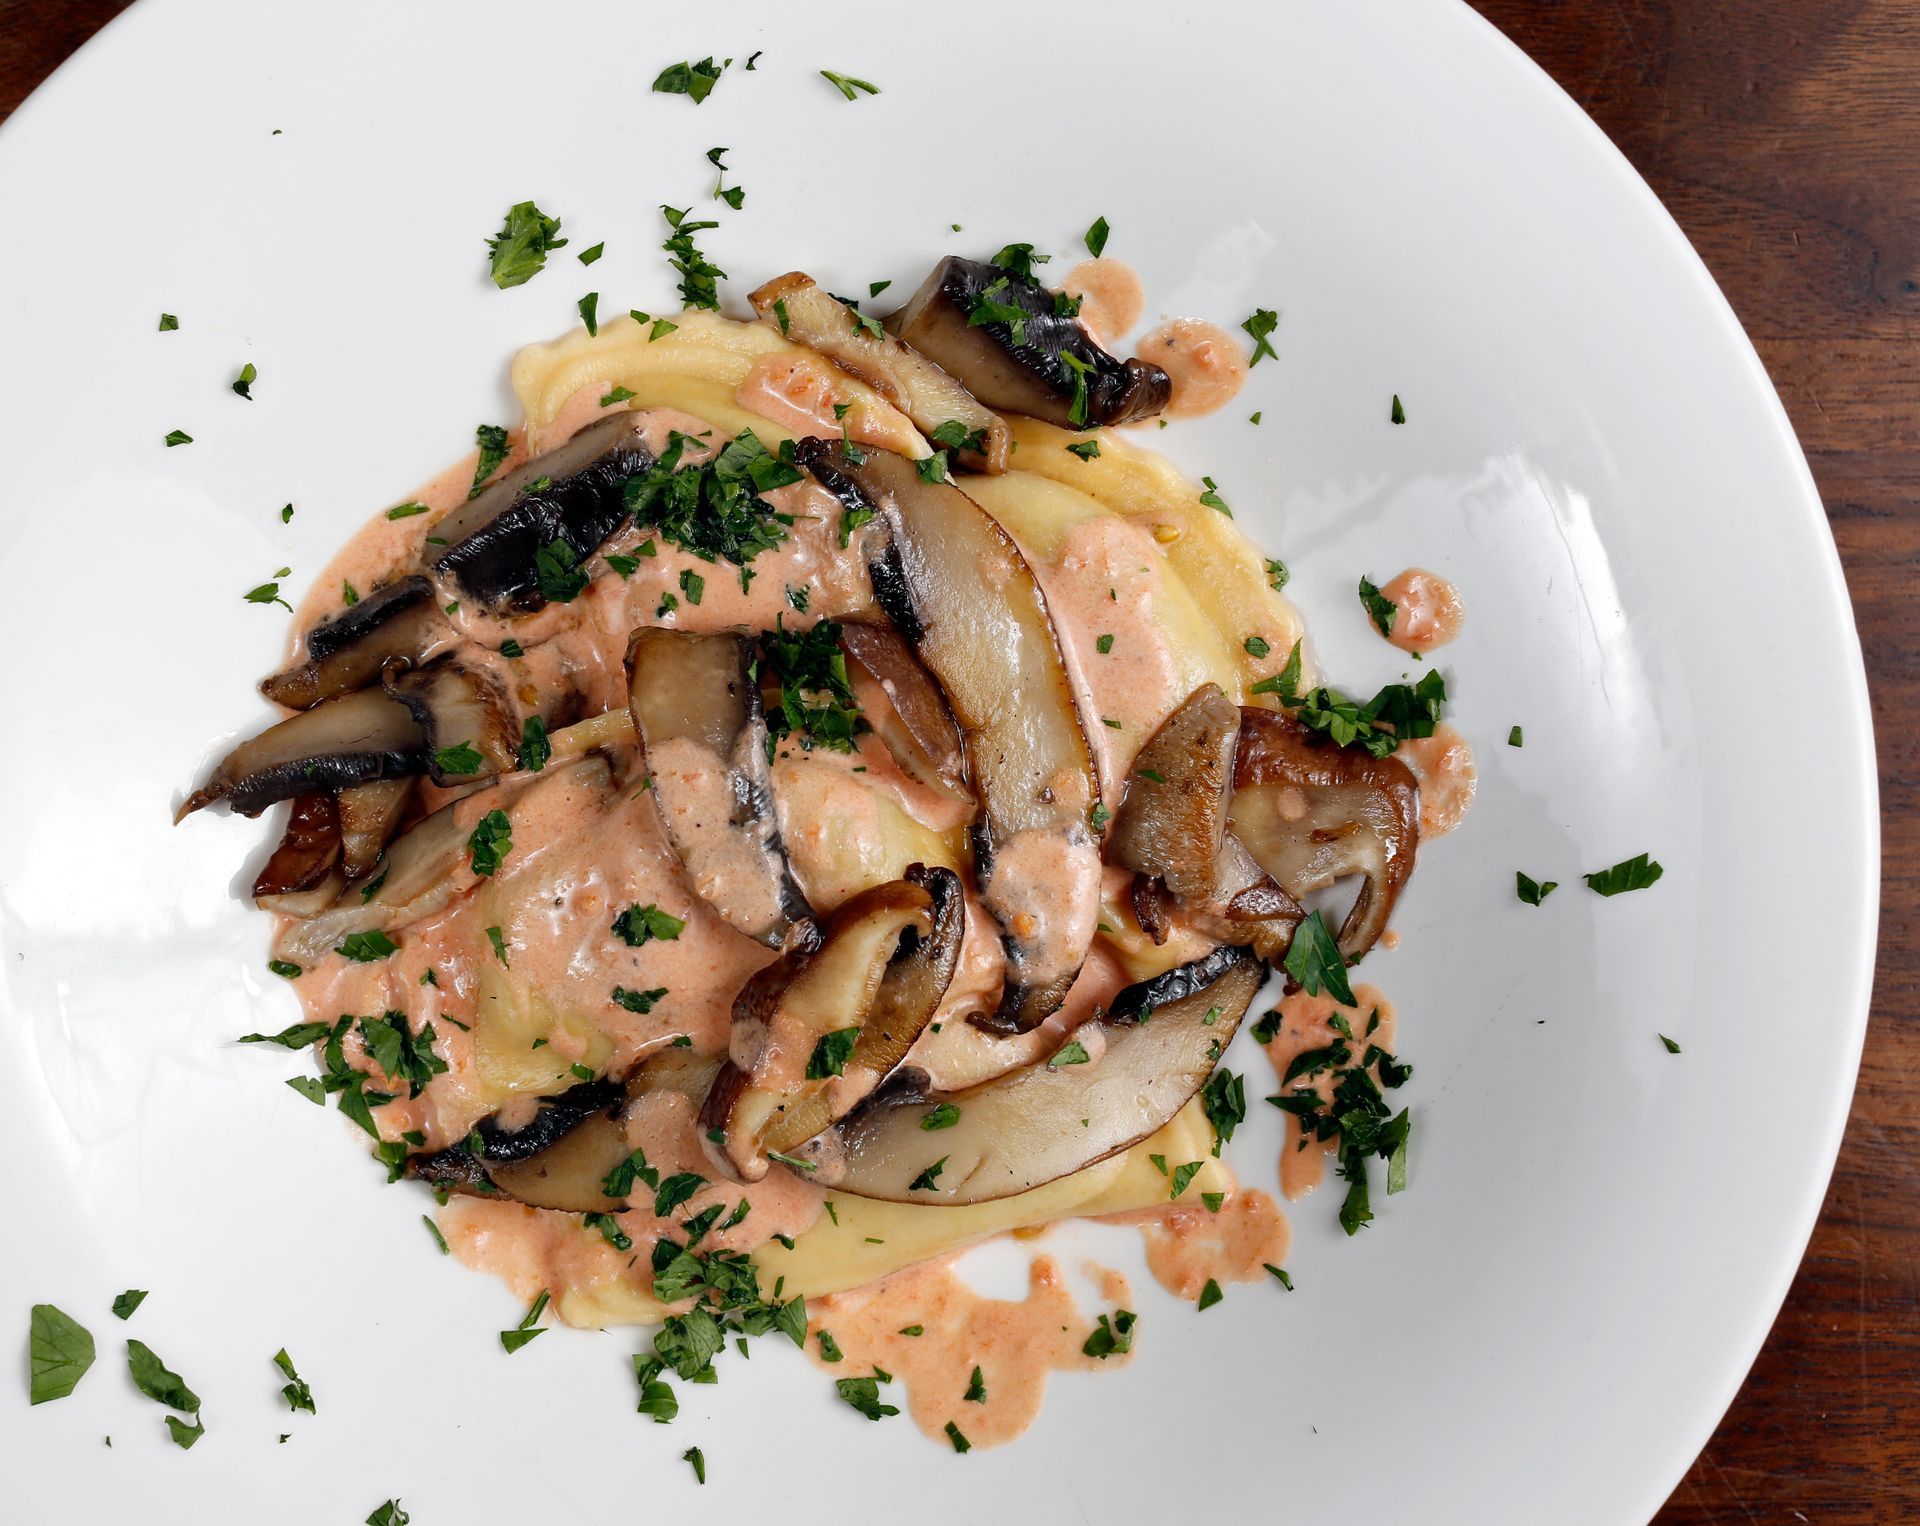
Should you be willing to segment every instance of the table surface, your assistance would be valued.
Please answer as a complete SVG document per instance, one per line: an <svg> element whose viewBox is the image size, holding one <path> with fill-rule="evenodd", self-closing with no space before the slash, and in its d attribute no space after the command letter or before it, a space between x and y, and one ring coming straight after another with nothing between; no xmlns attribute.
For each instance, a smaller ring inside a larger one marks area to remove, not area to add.
<svg viewBox="0 0 1920 1526"><path fill-rule="evenodd" d="M1471 0L1560 83L1617 143L1685 229L1743 321L1787 407L1814 472L1848 576L1869 674L1878 743L1885 836L1880 952L1871 1025L1848 1133L1819 1224L1780 1318L1738 1399L1657 1520L1664 1526L1756 1521L1854 1523L1920 1520L1920 1009L1920 935L1911 912L1920 871L1920 752L1900 721L1920 708L1920 608L1910 592L1920 554L1920 52L1920 0ZM125 3L121 0L0 0L0 119Z"/></svg>

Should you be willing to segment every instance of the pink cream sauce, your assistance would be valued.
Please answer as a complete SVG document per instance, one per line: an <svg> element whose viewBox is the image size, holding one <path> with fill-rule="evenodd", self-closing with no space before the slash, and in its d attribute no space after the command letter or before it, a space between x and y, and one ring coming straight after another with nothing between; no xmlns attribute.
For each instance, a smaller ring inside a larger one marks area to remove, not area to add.
<svg viewBox="0 0 1920 1526"><path fill-rule="evenodd" d="M1145 307L1144 285L1138 273L1128 264L1115 258L1102 257L1078 263L1066 276L1061 287L1069 295L1081 298L1080 323L1104 347L1128 333L1138 324Z"/></svg>
<svg viewBox="0 0 1920 1526"><path fill-rule="evenodd" d="M1283 1020L1273 1040L1266 1046L1277 1080L1283 1080L1291 1063L1301 1053L1330 1046L1343 1037L1330 1023L1333 1017L1343 1017L1355 1037L1350 1046L1357 1061L1369 1043L1391 1053L1396 1025L1396 1010L1375 987L1362 982L1354 987L1355 1005L1345 1008L1326 994L1316 996L1299 989L1283 998L1277 1008ZM1283 1195L1292 1202L1321 1183L1327 1159L1338 1151L1338 1139L1318 1143L1303 1138L1297 1118L1285 1113L1285 1134L1278 1174ZM1333 1070L1323 1070L1311 1080L1300 1078L1285 1084L1288 1090L1310 1086L1324 1101L1330 1099L1337 1077ZM1368 1031L1376 1014L1379 1022Z"/></svg>
<svg viewBox="0 0 1920 1526"><path fill-rule="evenodd" d="M1420 834L1423 841L1446 835L1459 827L1473 802L1477 786L1477 772L1471 745L1451 723L1440 723L1431 737L1402 741L1395 753L1412 770L1420 784Z"/></svg>
<svg viewBox="0 0 1920 1526"><path fill-rule="evenodd" d="M1396 647L1411 653L1427 653L1458 638L1464 623L1464 602L1458 588L1443 576L1418 568L1406 569L1380 587L1380 593L1396 605L1398 612L1388 639Z"/></svg>
<svg viewBox="0 0 1920 1526"><path fill-rule="evenodd" d="M1230 403L1243 387L1249 372L1249 363L1241 341L1226 329L1202 319L1175 318L1147 333L1136 346L1137 357L1165 369L1173 386L1166 412L1170 417L1190 417L1214 412Z"/></svg>

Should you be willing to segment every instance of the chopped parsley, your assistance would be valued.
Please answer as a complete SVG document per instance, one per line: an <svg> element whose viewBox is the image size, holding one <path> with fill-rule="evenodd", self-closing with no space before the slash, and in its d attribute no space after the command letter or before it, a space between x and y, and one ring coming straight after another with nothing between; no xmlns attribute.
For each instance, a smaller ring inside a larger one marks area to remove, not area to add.
<svg viewBox="0 0 1920 1526"><path fill-rule="evenodd" d="M955 1453L964 1455L971 1450L971 1443L954 1421L949 1420L945 1425L944 1430L949 1439Z"/></svg>
<svg viewBox="0 0 1920 1526"><path fill-rule="evenodd" d="M948 419L935 428L930 437L935 445L950 451L981 453L985 452L987 431L983 428L970 431L958 420Z"/></svg>
<svg viewBox="0 0 1920 1526"><path fill-rule="evenodd" d="M982 1369L976 1364L972 1369L968 1387L963 1397L963 1402L985 1403L987 1399L987 1392L983 1379Z"/></svg>
<svg viewBox="0 0 1920 1526"><path fill-rule="evenodd" d="M898 1407L880 1402L877 1376L837 1379L834 1385L840 1398L869 1419L875 1421L900 1413Z"/></svg>
<svg viewBox="0 0 1920 1526"><path fill-rule="evenodd" d="M543 1289L522 1319L513 1330L499 1332L499 1338L503 1349L509 1354L513 1354L543 1333L546 1327L539 1326L538 1322L550 1302L550 1294Z"/></svg>
<svg viewBox="0 0 1920 1526"><path fill-rule="evenodd" d="M179 327L179 321L176 315L170 313L162 312L159 317L158 332L176 331Z"/></svg>
<svg viewBox="0 0 1920 1526"><path fill-rule="evenodd" d="M193 442L193 437L177 428L168 432L164 439L164 443L169 448Z"/></svg>
<svg viewBox="0 0 1920 1526"><path fill-rule="evenodd" d="M1271 652L1271 646L1265 639L1257 635L1246 637L1243 643L1243 648L1249 656L1259 659L1265 659Z"/></svg>
<svg viewBox="0 0 1920 1526"><path fill-rule="evenodd" d="M688 604L697 606L701 603L706 582L703 576L689 568L681 571L678 577L679 585Z"/></svg>
<svg viewBox="0 0 1920 1526"><path fill-rule="evenodd" d="M1104 633L1096 638L1096 649L1101 655L1109 654L1112 650L1115 639L1113 633Z"/></svg>
<svg viewBox="0 0 1920 1526"><path fill-rule="evenodd" d="M805 1078L811 1080L820 1080L844 1074L846 1064L863 1030L858 1025L825 1033L817 1041L807 1064Z"/></svg>
<svg viewBox="0 0 1920 1526"><path fill-rule="evenodd" d="M710 563L724 559L742 568L762 551L776 548L785 537L790 518L775 511L760 495L802 480L802 475L792 461L790 445L777 455L768 451L752 430L744 430L707 461L681 468L685 450L701 443L676 431L654 465L625 483L624 499L639 523L653 525L665 540Z"/></svg>
<svg viewBox="0 0 1920 1526"><path fill-rule="evenodd" d="M1350 1185L1338 1215L1345 1233L1352 1235L1371 1220L1368 1162L1374 1156L1387 1160L1386 1190L1390 1195L1405 1190L1410 1114L1405 1108L1395 1115L1384 1099L1383 1090L1397 1089L1412 1077L1412 1068L1370 1041L1355 1064L1350 1024L1338 1017L1330 1020L1338 1035L1329 1046L1296 1054L1281 1082L1291 1090L1266 1100L1295 1118L1299 1131L1297 1149L1338 1139L1338 1175ZM1292 1085L1324 1073L1334 1076L1330 1100L1323 1100L1312 1086Z"/></svg>
<svg viewBox="0 0 1920 1526"><path fill-rule="evenodd" d="M1172 1169L1169 1177L1171 1185L1169 1199L1178 1199L1190 1185L1194 1177L1202 1168L1204 1161L1195 1160L1183 1163Z"/></svg>
<svg viewBox="0 0 1920 1526"><path fill-rule="evenodd" d="M588 293L579 300L577 309L590 337L597 337L598 326L597 321L597 306L599 295L597 291Z"/></svg>
<svg viewBox="0 0 1920 1526"><path fill-rule="evenodd" d="M564 246L568 240L555 238L561 226L559 219L547 217L532 201L526 201L510 206L500 233L488 240L491 277L497 287L505 289L523 284L543 268L548 253Z"/></svg>
<svg viewBox="0 0 1920 1526"><path fill-rule="evenodd" d="M387 1501L373 1511L366 1520L363 1526L409 1526L410 1514L400 1508L399 1500L395 1498Z"/></svg>
<svg viewBox="0 0 1920 1526"><path fill-rule="evenodd" d="M244 364L231 386L233 392L244 399L251 401L251 385L257 378L257 369L253 363L249 362Z"/></svg>
<svg viewBox="0 0 1920 1526"><path fill-rule="evenodd" d="M1358 597L1369 617L1384 637L1390 637L1397 613L1398 607L1393 600L1386 598L1374 584L1362 575L1358 584Z"/></svg>
<svg viewBox="0 0 1920 1526"><path fill-rule="evenodd" d="M484 762L483 755L469 742L463 741L455 745L437 750L434 755L433 761L436 771L451 776L462 777L473 776L480 772Z"/></svg>
<svg viewBox="0 0 1920 1526"><path fill-rule="evenodd" d="M1268 1263L1262 1263L1264 1267L1286 1291L1294 1291L1294 1282L1290 1275L1284 1268Z"/></svg>
<svg viewBox="0 0 1920 1526"><path fill-rule="evenodd" d="M519 768L526 771L542 771L551 758L552 749L545 721L536 715L527 717L523 723L522 739L517 750L516 758Z"/></svg>
<svg viewBox="0 0 1920 1526"><path fill-rule="evenodd" d="M1204 1311L1222 1302L1224 1296L1217 1280L1210 1277L1205 1284L1197 1300L1197 1310Z"/></svg>
<svg viewBox="0 0 1920 1526"><path fill-rule="evenodd" d="M1290 580L1290 572L1283 562L1273 559L1265 559L1265 571L1269 587L1277 592L1282 590Z"/></svg>
<svg viewBox="0 0 1920 1526"><path fill-rule="evenodd" d="M272 604L277 603L291 612L292 607L281 594L279 579L290 575L290 568L283 568L278 573L275 580L266 582L246 592L243 596L244 601L259 604Z"/></svg>
<svg viewBox="0 0 1920 1526"><path fill-rule="evenodd" d="M688 1462L693 1469L698 1485L704 1486L707 1481L704 1455L700 1447L692 1446L682 1453L682 1460Z"/></svg>
<svg viewBox="0 0 1920 1526"><path fill-rule="evenodd" d="M685 921L659 909L654 903L630 905L614 919L612 930L629 947L640 947L652 939L671 941L678 938L685 926Z"/></svg>
<svg viewBox="0 0 1920 1526"><path fill-rule="evenodd" d="M657 1190L660 1184L658 1171L648 1163L644 1150L637 1148L604 1177L601 1188L607 1197L624 1200L632 1195L636 1180L644 1183L649 1189Z"/></svg>
<svg viewBox="0 0 1920 1526"><path fill-rule="evenodd" d="M289 1381L280 1390L292 1411L303 1411L313 1415L317 1412L310 1385L300 1378L284 1346L272 1359L274 1363Z"/></svg>
<svg viewBox="0 0 1920 1526"><path fill-rule="evenodd" d="M1096 1326L1090 1333L1082 1348L1082 1354L1102 1360L1114 1355L1130 1353L1133 1333L1138 1317L1132 1310L1116 1309L1111 1317L1103 1313L1098 1318Z"/></svg>
<svg viewBox="0 0 1920 1526"><path fill-rule="evenodd" d="M1199 503L1232 518L1232 510L1218 492L1216 482L1209 476L1203 476L1204 491L1199 495Z"/></svg>
<svg viewBox="0 0 1920 1526"><path fill-rule="evenodd" d="M199 1396L144 1343L130 1338L127 1343L129 1370L135 1385L149 1397L171 1409L197 1416L201 1406ZM205 1430L198 1420L191 1428L169 1417L169 1427L176 1444L189 1449Z"/></svg>
<svg viewBox="0 0 1920 1526"><path fill-rule="evenodd" d="M1101 453L1099 441L1094 438L1065 445L1066 451L1085 461L1098 458Z"/></svg>
<svg viewBox="0 0 1920 1526"><path fill-rule="evenodd" d="M1102 255L1110 234L1110 226L1105 216L1099 216L1084 234L1084 243L1090 255L1097 258Z"/></svg>
<svg viewBox="0 0 1920 1526"><path fill-rule="evenodd" d="M1539 906L1550 893L1558 887L1558 882L1549 880L1541 882L1535 881L1523 871L1516 871L1516 888L1518 899L1528 905Z"/></svg>
<svg viewBox="0 0 1920 1526"><path fill-rule="evenodd" d="M949 1157L943 1156L916 1176L909 1185L909 1191L933 1191Z"/></svg>
<svg viewBox="0 0 1920 1526"><path fill-rule="evenodd" d="M686 306L718 312L719 304L717 282L727 278L727 273L706 259L694 243L693 234L720 226L712 220L688 221L690 209L676 209L663 204L661 210L670 231L663 247L679 277L678 290Z"/></svg>
<svg viewBox="0 0 1920 1526"><path fill-rule="evenodd" d="M951 480L947 451L937 450L928 456L914 461L916 472L922 481L932 484ZM843 529L849 530L858 526L847 526L843 515Z"/></svg>
<svg viewBox="0 0 1920 1526"><path fill-rule="evenodd" d="M448 1064L432 1049L436 1036L431 1023L424 1024L418 1034L411 1032L405 1013L389 1009L378 1017L363 1017L358 1020L358 1028L367 1052L387 1077L408 1086L410 1096L417 1098L435 1075L448 1073Z"/></svg>
<svg viewBox="0 0 1920 1526"><path fill-rule="evenodd" d="M431 1216L422 1214L422 1221L428 1229L442 1256L450 1254L450 1248L443 1234L435 1221Z"/></svg>
<svg viewBox="0 0 1920 1526"><path fill-rule="evenodd" d="M29 1349L30 1363L30 1404L36 1405L68 1396L96 1359L95 1343L89 1331L52 1304L34 1304L31 1309Z"/></svg>
<svg viewBox="0 0 1920 1526"><path fill-rule="evenodd" d="M1664 1034L1658 1034L1660 1041L1668 1053L1677 1055L1682 1053L1681 1045L1675 1040Z"/></svg>
<svg viewBox="0 0 1920 1526"><path fill-rule="evenodd" d="M1405 411L1397 393L1392 396L1390 415L1390 423L1397 425L1403 425L1406 421Z"/></svg>
<svg viewBox="0 0 1920 1526"><path fill-rule="evenodd" d="M1322 686L1300 695L1300 644L1296 641L1282 670L1252 685L1253 694L1272 694L1306 726L1339 746L1360 745L1377 758L1392 754L1402 740L1432 736L1446 697L1445 681L1437 670L1427 672L1415 685L1388 684L1364 705L1336 690Z"/></svg>
<svg viewBox="0 0 1920 1526"><path fill-rule="evenodd" d="M1056 1069L1064 1066L1084 1064L1090 1062L1090 1056L1081 1041L1076 1038L1069 1041L1055 1052L1047 1062L1048 1069Z"/></svg>
<svg viewBox="0 0 1920 1526"><path fill-rule="evenodd" d="M510 966L510 961L502 929L496 925L485 928L485 934L496 957L503 966Z"/></svg>
<svg viewBox="0 0 1920 1526"><path fill-rule="evenodd" d="M646 990L635 990L622 986L615 986L611 998L615 1004L630 1012L642 1015L650 1013L656 1003L668 994L668 988L654 988Z"/></svg>
<svg viewBox="0 0 1920 1526"><path fill-rule="evenodd" d="M953 1102L942 1102L930 1110L921 1120L919 1127L926 1131L937 1131L957 1125L963 1111Z"/></svg>
<svg viewBox="0 0 1920 1526"><path fill-rule="evenodd" d="M821 1360L830 1363L838 1363L844 1359L844 1354L835 1339L829 1331L823 1329L816 1333Z"/></svg>
<svg viewBox="0 0 1920 1526"><path fill-rule="evenodd" d="M1629 859L1624 860L1605 870L1583 876L1588 888L1603 896L1610 897L1618 894L1649 888L1664 875L1664 867L1643 852Z"/></svg>
<svg viewBox="0 0 1920 1526"><path fill-rule="evenodd" d="M1089 424L1086 378L1093 368L1091 363L1085 361L1071 351L1062 349L1060 356L1070 375L1072 390L1068 413L1070 424L1076 427L1085 427ZM1016 343L1025 342L1020 338L1016 338Z"/></svg>
<svg viewBox="0 0 1920 1526"><path fill-rule="evenodd" d="M468 497L475 497L511 451L506 427L482 424L475 429L477 456L475 470Z"/></svg>
<svg viewBox="0 0 1920 1526"><path fill-rule="evenodd" d="M627 1251L633 1248L633 1241L613 1215L599 1212L590 1212L583 1216L583 1228L598 1231L605 1243L617 1251Z"/></svg>
<svg viewBox="0 0 1920 1526"><path fill-rule="evenodd" d="M1203 1108L1216 1133L1212 1154L1218 1158L1223 1143L1230 1141L1239 1123L1245 1121L1247 1115L1243 1077L1222 1068L1213 1072L1202 1090Z"/></svg>
<svg viewBox="0 0 1920 1526"><path fill-rule="evenodd" d="M856 738L869 728L857 705L840 641L841 625L824 619L803 632L789 632L782 623L760 637L761 675L773 681L775 697L766 712L770 757L773 747L791 736L805 750L817 747L848 754L854 750Z"/></svg>
<svg viewBox="0 0 1920 1526"><path fill-rule="evenodd" d="M535 568L537 584L542 595L550 601L563 604L573 602L585 589L589 581L589 574L579 567L579 555L564 538L556 537L553 541L535 551Z"/></svg>
<svg viewBox="0 0 1920 1526"><path fill-rule="evenodd" d="M149 1294L146 1290L128 1289L115 1297L111 1306L114 1315L124 1321L134 1313Z"/></svg>
<svg viewBox="0 0 1920 1526"><path fill-rule="evenodd" d="M600 406L604 408L628 401L638 394L623 386L617 385L600 398Z"/></svg>
<svg viewBox="0 0 1920 1526"><path fill-rule="evenodd" d="M723 74L726 63L717 65L710 55L696 63L682 62L669 65L658 74L650 89L655 93L687 95L696 106L706 99Z"/></svg>
<svg viewBox="0 0 1920 1526"><path fill-rule="evenodd" d="M397 950L397 945L382 931L374 929L347 934L340 945L335 946L334 951L352 961L362 963L372 962L389 957Z"/></svg>
<svg viewBox="0 0 1920 1526"><path fill-rule="evenodd" d="M880 91L878 87L864 80L840 74L831 70L823 69L818 72L840 92L847 101L855 100L857 91L876 96Z"/></svg>
<svg viewBox="0 0 1920 1526"><path fill-rule="evenodd" d="M1310 995L1327 994L1342 1006L1355 1006L1355 998L1348 980L1345 961L1320 912L1316 910L1310 913L1299 926L1288 950L1283 966L1289 976Z"/></svg>
<svg viewBox="0 0 1920 1526"><path fill-rule="evenodd" d="M1278 317L1276 310L1257 309L1254 314L1239 325L1248 333L1255 343L1249 366L1250 370L1264 358L1272 358L1277 361L1277 353L1270 342L1270 337L1277 327ZM1253 422L1259 422L1257 413Z"/></svg>

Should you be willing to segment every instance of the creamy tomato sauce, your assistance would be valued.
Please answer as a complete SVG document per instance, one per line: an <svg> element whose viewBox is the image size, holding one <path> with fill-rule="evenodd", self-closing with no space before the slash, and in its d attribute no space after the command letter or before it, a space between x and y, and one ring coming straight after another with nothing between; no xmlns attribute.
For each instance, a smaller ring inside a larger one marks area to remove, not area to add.
<svg viewBox="0 0 1920 1526"><path fill-rule="evenodd" d="M1183 1201L1138 1217L1150 1270L1160 1285L1179 1298L1197 1301L1209 1281L1221 1284L1269 1279L1268 1267L1282 1267L1290 1244L1290 1228L1279 1205L1263 1191L1242 1188L1231 1193L1216 1211L1202 1202Z"/></svg>
<svg viewBox="0 0 1920 1526"><path fill-rule="evenodd" d="M1311 1088L1323 1102L1331 1098L1338 1071L1325 1069L1313 1076L1286 1081L1288 1069L1299 1055L1345 1041L1356 1064L1371 1043L1391 1053L1396 1029L1396 1009L1373 985L1361 983L1354 986L1355 1005L1345 1008L1327 994L1313 995L1297 989L1277 1004L1282 1023L1266 1049L1283 1094L1298 1088ZM1337 1152L1338 1139L1318 1143L1304 1135L1294 1114L1285 1114L1285 1138L1278 1172L1282 1193L1291 1202L1321 1183L1327 1158ZM1331 1023L1334 1018L1344 1019L1355 1038L1348 1042Z"/></svg>
<svg viewBox="0 0 1920 1526"><path fill-rule="evenodd" d="M1430 738L1412 739L1400 743L1396 753L1414 773L1420 784L1420 836L1424 840L1445 836L1460 825L1473 802L1477 786L1477 771L1471 746L1452 723L1440 723Z"/></svg>
<svg viewBox="0 0 1920 1526"><path fill-rule="evenodd" d="M1426 653L1457 639L1464 622L1464 602L1457 587L1444 577L1420 568L1408 568L1380 586L1380 593L1394 604L1398 611L1387 639L1395 646L1411 653Z"/></svg>
<svg viewBox="0 0 1920 1526"><path fill-rule="evenodd" d="M1145 306L1144 286L1138 273L1125 262L1108 256L1081 262L1068 272L1061 286L1068 295L1081 298L1079 321L1103 347L1131 331L1139 321Z"/></svg>
<svg viewBox="0 0 1920 1526"><path fill-rule="evenodd" d="M1166 412L1171 417L1196 416L1214 412L1228 404L1239 393L1249 374L1249 363L1238 339L1226 329L1203 320L1176 318L1152 330L1136 346L1137 356L1166 370L1173 388Z"/></svg>
<svg viewBox="0 0 1920 1526"><path fill-rule="evenodd" d="M806 1350L816 1364L836 1378L865 1376L881 1369L896 1381L881 1388L882 1402L901 1402L923 1432L946 1445L949 1422L977 1449L1013 1441L1037 1417L1051 1372L1125 1367L1130 1354L1090 1357L1082 1349L1096 1324L1080 1311L1055 1260L1042 1254L1031 1262L1028 1297L1016 1301L993 1299L974 1292L945 1261L925 1263L853 1293L836 1294L814 1302ZM1124 1278L1110 1272L1103 1277L1103 1295L1120 1305L1131 1296ZM819 1337L828 1332L843 1358L835 1362L825 1355ZM967 1399L976 1366L984 1398Z"/></svg>

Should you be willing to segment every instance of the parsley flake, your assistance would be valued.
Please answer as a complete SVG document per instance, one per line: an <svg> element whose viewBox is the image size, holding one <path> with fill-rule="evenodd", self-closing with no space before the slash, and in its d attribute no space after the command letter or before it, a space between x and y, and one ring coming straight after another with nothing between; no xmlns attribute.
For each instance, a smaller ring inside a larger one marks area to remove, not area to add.
<svg viewBox="0 0 1920 1526"><path fill-rule="evenodd" d="M555 238L561 226L559 219L547 217L532 201L525 201L510 207L500 232L488 241L491 277L498 289L506 289L523 284L543 268L548 252L565 246L568 240Z"/></svg>

